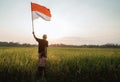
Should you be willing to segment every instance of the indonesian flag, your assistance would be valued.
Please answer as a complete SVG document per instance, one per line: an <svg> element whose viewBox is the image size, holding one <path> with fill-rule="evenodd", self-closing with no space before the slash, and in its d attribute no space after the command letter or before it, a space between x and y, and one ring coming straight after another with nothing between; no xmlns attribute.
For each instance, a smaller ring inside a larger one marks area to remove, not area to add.
<svg viewBox="0 0 120 82"><path fill-rule="evenodd" d="M39 5L35 3L31 3L32 15L33 20L39 18L40 17L47 21L50 21L51 19L51 14L49 9L43 6Z"/></svg>

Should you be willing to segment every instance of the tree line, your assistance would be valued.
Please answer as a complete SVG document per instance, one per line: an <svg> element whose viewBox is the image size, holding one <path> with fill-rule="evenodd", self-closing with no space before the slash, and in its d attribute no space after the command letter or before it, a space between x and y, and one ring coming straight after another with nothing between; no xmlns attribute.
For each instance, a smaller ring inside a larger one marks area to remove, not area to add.
<svg viewBox="0 0 120 82"><path fill-rule="evenodd" d="M36 45L25 43L21 44L17 42L0 42L0 47L20 47L24 46L25 47L35 46Z"/></svg>
<svg viewBox="0 0 120 82"><path fill-rule="evenodd" d="M59 44L51 44L48 46L53 47L69 47L82 48L120 48L120 44L106 43L108 44L98 45L85 45L87 44L83 45L73 45ZM31 44L25 43L21 44L17 42L1 42L0 40L0 47L27 47L38 46L35 44Z"/></svg>
<svg viewBox="0 0 120 82"><path fill-rule="evenodd" d="M87 45L88 44L80 45L72 45L60 44L52 44L49 46L56 47L69 47L82 48L120 48L120 44L106 43L108 44L98 45L89 45L91 44Z"/></svg>

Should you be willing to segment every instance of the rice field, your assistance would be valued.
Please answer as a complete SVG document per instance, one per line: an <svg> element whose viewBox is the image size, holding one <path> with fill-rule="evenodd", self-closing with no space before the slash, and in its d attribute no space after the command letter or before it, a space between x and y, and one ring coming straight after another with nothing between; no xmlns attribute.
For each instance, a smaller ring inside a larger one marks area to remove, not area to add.
<svg viewBox="0 0 120 82"><path fill-rule="evenodd" d="M120 48L75 48L55 47L49 47L48 50L48 57L46 67L46 77L42 78L38 77L38 69L37 71L38 63L38 58L37 47L0 47L0 82L114 82L120 82Z"/></svg>

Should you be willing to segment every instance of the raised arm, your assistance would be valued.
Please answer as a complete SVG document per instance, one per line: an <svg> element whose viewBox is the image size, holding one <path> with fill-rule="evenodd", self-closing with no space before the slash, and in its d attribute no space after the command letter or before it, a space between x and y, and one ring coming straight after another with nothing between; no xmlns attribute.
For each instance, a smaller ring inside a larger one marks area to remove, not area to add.
<svg viewBox="0 0 120 82"><path fill-rule="evenodd" d="M36 41L38 41L38 38L36 37L34 32L33 31L33 35Z"/></svg>

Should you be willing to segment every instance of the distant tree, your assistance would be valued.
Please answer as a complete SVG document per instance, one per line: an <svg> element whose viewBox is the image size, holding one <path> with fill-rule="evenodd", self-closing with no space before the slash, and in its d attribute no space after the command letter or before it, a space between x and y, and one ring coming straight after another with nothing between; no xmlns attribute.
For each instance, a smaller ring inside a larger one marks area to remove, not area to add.
<svg viewBox="0 0 120 82"><path fill-rule="evenodd" d="M21 44L17 42L0 42L0 47L19 47L23 46L26 47L35 46L37 45L27 44L28 43Z"/></svg>

